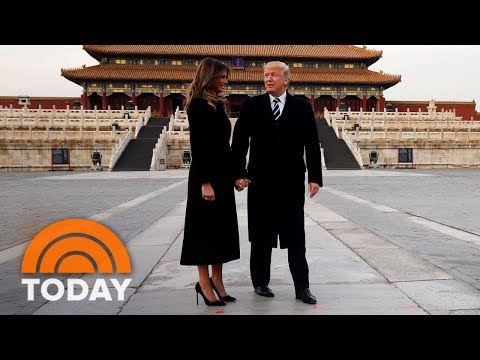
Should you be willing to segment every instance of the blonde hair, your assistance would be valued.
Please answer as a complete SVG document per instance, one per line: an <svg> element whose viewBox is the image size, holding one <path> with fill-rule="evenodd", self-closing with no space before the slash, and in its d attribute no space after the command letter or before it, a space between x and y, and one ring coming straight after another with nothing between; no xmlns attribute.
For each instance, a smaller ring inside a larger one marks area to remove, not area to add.
<svg viewBox="0 0 480 360"><path fill-rule="evenodd" d="M281 68L284 76L288 81L289 84L291 79L290 76L290 70L288 65L283 62L279 61L272 61L270 62L269 62L264 65L264 69L266 69L268 67L274 67Z"/></svg>
<svg viewBox="0 0 480 360"><path fill-rule="evenodd" d="M215 108L217 103L220 102L225 109L225 95L215 93L211 88L212 83L225 72L228 79L230 68L220 61L209 57L206 57L200 63L195 74L194 79L187 89L187 97L185 106L185 110L188 110L189 105L193 97L198 96L205 98L207 100L208 104Z"/></svg>

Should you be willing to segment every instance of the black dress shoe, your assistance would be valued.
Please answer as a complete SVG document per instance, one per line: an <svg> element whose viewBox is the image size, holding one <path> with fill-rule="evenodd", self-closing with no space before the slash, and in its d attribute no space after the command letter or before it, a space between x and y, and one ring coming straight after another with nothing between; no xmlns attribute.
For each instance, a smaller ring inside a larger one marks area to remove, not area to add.
<svg viewBox="0 0 480 360"><path fill-rule="evenodd" d="M311 304L316 304L317 302L316 297L310 292L309 288L306 288L302 290L296 290L296 299L301 299L304 303Z"/></svg>
<svg viewBox="0 0 480 360"><path fill-rule="evenodd" d="M272 291L268 286L264 285L260 286L258 286L254 287L254 290L258 295L268 297L274 297L274 293Z"/></svg>

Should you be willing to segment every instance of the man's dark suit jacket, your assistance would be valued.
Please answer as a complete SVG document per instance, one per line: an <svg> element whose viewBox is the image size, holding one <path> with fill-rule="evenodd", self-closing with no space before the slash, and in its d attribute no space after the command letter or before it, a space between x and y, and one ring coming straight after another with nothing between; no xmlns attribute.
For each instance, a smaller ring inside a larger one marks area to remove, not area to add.
<svg viewBox="0 0 480 360"><path fill-rule="evenodd" d="M304 227L305 172L308 168L308 181L323 185L322 176L320 148L314 115L311 105L303 99L294 97L287 92L285 106L279 119L275 121L272 112L269 95L265 94L246 99L243 104L234 131L232 145L235 178L248 178L252 181L248 189L248 208L249 240L253 242L260 241L270 241L273 247L277 247L277 235L279 235L281 249L305 242ZM246 167L246 156L250 149L248 165Z"/></svg>

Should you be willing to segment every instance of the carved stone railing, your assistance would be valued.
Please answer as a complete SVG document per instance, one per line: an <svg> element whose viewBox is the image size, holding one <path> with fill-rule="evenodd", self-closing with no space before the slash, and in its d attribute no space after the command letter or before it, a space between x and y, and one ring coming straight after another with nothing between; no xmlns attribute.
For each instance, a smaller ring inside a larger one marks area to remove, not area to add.
<svg viewBox="0 0 480 360"><path fill-rule="evenodd" d="M349 135L353 142L363 141L386 140L386 141L393 140L405 141L408 140L433 140L456 140L461 141L480 140L480 132L477 128L473 131L469 128L460 130L456 129L452 131L448 131L441 129L438 131L433 131L428 128L426 130L422 129L417 129L412 131L398 130L390 130L386 129L383 131L373 131L367 130L363 131L349 131Z"/></svg>
<svg viewBox="0 0 480 360"><path fill-rule="evenodd" d="M108 106L108 110L98 110L96 105L93 110L84 110L82 105L79 111L70 109L68 104L66 109L56 109L54 104L51 109L45 109L40 107L37 109L14 109L12 106L8 108L0 108L0 118L5 114L9 117L19 118L21 115L25 118L49 118L53 116L57 118L65 118L67 117L71 119L78 118L95 118L97 114L99 119L122 119L127 112L132 118L136 118L139 116L146 116L147 111L151 114L151 110L147 109L148 110L124 110L123 105L121 110L111 110L110 106Z"/></svg>
<svg viewBox="0 0 480 360"><path fill-rule="evenodd" d="M355 143L353 142L349 134L351 133L347 130L342 131L342 137L346 144L355 158L361 169L362 168L363 170L363 162L360 149L356 142Z"/></svg>
<svg viewBox="0 0 480 360"><path fill-rule="evenodd" d="M130 128L129 128L125 134L119 142L113 149L111 158L109 166L109 170L111 171L120 157L130 141L133 137L133 134Z"/></svg>
<svg viewBox="0 0 480 360"><path fill-rule="evenodd" d="M135 125L135 131L134 138L136 139L140 131L144 124L144 122L143 117L139 117Z"/></svg>
<svg viewBox="0 0 480 360"><path fill-rule="evenodd" d="M325 169L326 169L326 164L324 154L324 150L322 146L321 151L321 160L322 168Z"/></svg>
<svg viewBox="0 0 480 360"><path fill-rule="evenodd" d="M175 115L174 118L179 119L186 119L187 117L187 112L185 111L180 111L178 105L175 111Z"/></svg>
<svg viewBox="0 0 480 360"><path fill-rule="evenodd" d="M122 116L130 113L135 114L135 111L109 110L71 110L41 109L24 111L21 109L0 109L0 127L15 126L15 127L30 126L45 128L48 126L64 126L71 127L82 128L105 126L109 127L115 124L119 127L127 127L136 120L132 116ZM144 111L136 111L138 114L137 118L142 116L145 125L151 117L151 112L150 107Z"/></svg>
<svg viewBox="0 0 480 360"><path fill-rule="evenodd" d="M167 149L168 133L167 128L168 127L164 126L163 130L154 148L150 168L151 171L166 170L167 166Z"/></svg>
<svg viewBox="0 0 480 360"><path fill-rule="evenodd" d="M374 119L366 120L339 120L334 118L331 120L332 128L335 123L337 128L341 128L344 126L348 129L357 124L362 128L368 128L381 129L385 128L394 129L417 128L425 128L437 129L441 128L446 129L465 129L469 127L474 128L480 128L480 121L471 121L449 120L405 120L407 119L399 120L372 120Z"/></svg>
<svg viewBox="0 0 480 360"><path fill-rule="evenodd" d="M370 112L361 110L359 111L351 111L350 109L347 111L330 111L324 108L324 117L330 125L333 118L340 120L395 120L399 119L416 120L461 120L461 117L456 116L455 110L451 110L438 112L423 112L419 110L418 112L412 112L408 110L404 112L395 111L393 112L387 112L385 108L384 111L372 111Z"/></svg>
<svg viewBox="0 0 480 360"><path fill-rule="evenodd" d="M333 129L338 139L341 135L340 134L338 128L339 127L337 123L337 120L334 118L332 118L330 124L330 125Z"/></svg>
<svg viewBox="0 0 480 360"><path fill-rule="evenodd" d="M145 111L144 116L144 125L146 125L151 117L152 111L151 113L151 108L149 105L148 107Z"/></svg>
<svg viewBox="0 0 480 360"><path fill-rule="evenodd" d="M172 114L170 118L169 127L169 131L176 131L181 129L182 127L184 130L188 130L189 129L189 125L188 118L175 118L173 114Z"/></svg>

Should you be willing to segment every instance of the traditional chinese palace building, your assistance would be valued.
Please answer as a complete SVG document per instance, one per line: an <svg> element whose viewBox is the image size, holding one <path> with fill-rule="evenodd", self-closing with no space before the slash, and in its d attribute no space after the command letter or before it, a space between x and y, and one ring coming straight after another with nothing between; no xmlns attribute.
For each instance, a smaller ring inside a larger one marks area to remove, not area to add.
<svg viewBox="0 0 480 360"><path fill-rule="evenodd" d="M187 86L192 80L199 62L206 56L214 57L233 67L226 90L228 97L228 109L233 117L239 111L241 104L246 97L264 93L263 78L263 65L269 61L280 60L288 64L291 69L290 93L309 100L316 113L322 113L325 107L332 111L342 103L353 111L370 109L381 110L385 107L384 90L401 81L401 76L372 71L367 68L380 59L383 52L350 45L84 45L83 49L98 61L98 65L73 69L61 69L61 75L83 87L81 102L85 109L93 109L95 105L100 109L119 109L130 100L141 110L151 106L152 112L160 116L170 116L177 106L183 109Z"/></svg>

